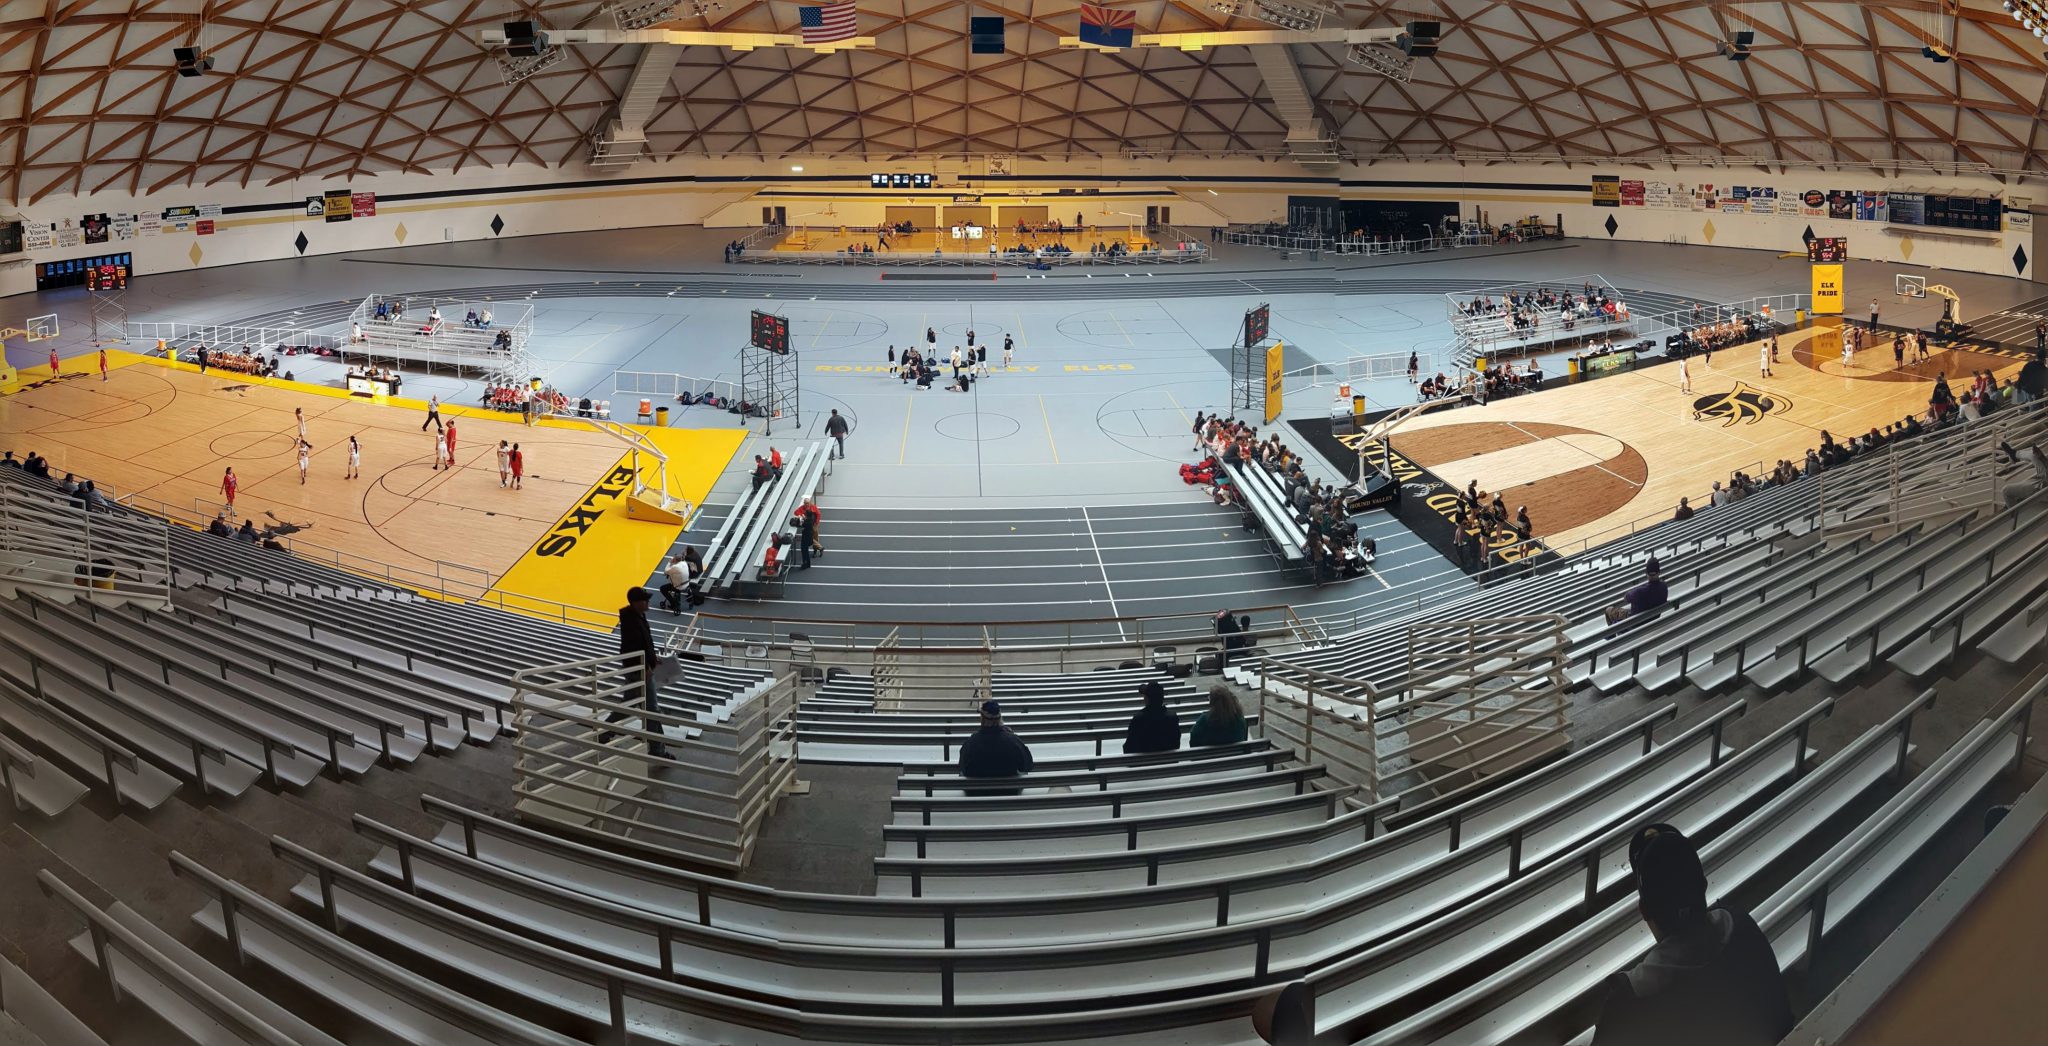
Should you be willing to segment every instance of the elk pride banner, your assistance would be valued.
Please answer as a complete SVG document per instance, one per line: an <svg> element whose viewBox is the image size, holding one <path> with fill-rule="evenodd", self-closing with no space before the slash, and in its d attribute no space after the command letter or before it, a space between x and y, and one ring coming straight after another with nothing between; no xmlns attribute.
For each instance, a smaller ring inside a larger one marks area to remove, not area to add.
<svg viewBox="0 0 2048 1046"><path fill-rule="evenodd" d="M1841 315L1845 308L1844 266L1840 264L1814 264L1812 268L1812 295L1814 315Z"/></svg>
<svg viewBox="0 0 2048 1046"><path fill-rule="evenodd" d="M1266 389L1264 407L1264 423L1269 425L1281 414L1283 403L1283 343L1276 342L1266 350Z"/></svg>

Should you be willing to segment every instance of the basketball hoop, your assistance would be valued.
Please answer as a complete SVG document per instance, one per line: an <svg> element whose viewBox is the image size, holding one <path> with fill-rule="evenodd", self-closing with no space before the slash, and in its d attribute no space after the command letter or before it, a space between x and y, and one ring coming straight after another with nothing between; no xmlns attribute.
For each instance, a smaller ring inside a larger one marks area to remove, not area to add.
<svg viewBox="0 0 2048 1046"><path fill-rule="evenodd" d="M1928 294L1925 277L1905 274L1895 274L1895 294L1903 301L1913 299L1924 299Z"/></svg>
<svg viewBox="0 0 2048 1046"><path fill-rule="evenodd" d="M24 323L24 336L26 341L32 342L52 339L60 335L60 323L57 313L29 318Z"/></svg>

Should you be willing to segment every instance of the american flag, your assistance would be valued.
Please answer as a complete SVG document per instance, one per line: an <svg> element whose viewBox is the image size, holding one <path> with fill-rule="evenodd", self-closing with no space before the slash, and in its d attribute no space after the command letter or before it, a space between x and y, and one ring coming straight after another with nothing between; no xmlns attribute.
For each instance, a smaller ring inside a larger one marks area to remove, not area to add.
<svg viewBox="0 0 2048 1046"><path fill-rule="evenodd" d="M850 0L818 6L800 6L799 11L802 42L807 45L833 42L853 38L856 34L856 5Z"/></svg>

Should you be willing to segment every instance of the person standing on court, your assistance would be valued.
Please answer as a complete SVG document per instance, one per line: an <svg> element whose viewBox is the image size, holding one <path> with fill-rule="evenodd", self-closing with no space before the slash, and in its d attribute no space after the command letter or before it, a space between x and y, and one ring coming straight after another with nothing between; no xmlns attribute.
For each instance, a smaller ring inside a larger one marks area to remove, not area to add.
<svg viewBox="0 0 2048 1046"><path fill-rule="evenodd" d="M1878 327L1880 312L1880 307L1877 298L1871 299L1869 311L1870 313L1869 330L1874 334Z"/></svg>
<svg viewBox="0 0 2048 1046"><path fill-rule="evenodd" d="M298 441L302 443L308 442L307 422L303 413L303 408L295 408L295 419Z"/></svg>
<svg viewBox="0 0 2048 1046"><path fill-rule="evenodd" d="M442 424L440 416L440 406L438 395L432 395L427 406L427 416L421 427L421 431L425 431L429 424L433 425L438 429Z"/></svg>
<svg viewBox="0 0 2048 1046"><path fill-rule="evenodd" d="M509 441L501 439L500 444L496 451L497 466L500 478L501 489L510 487L510 448Z"/></svg>
<svg viewBox="0 0 2048 1046"><path fill-rule="evenodd" d="M302 438L297 443L297 466L301 484L304 485L307 481L310 463L311 444Z"/></svg>
<svg viewBox="0 0 2048 1046"><path fill-rule="evenodd" d="M928 326L925 334L925 338L928 345L936 347L936 333L933 327Z"/></svg>
<svg viewBox="0 0 2048 1046"><path fill-rule="evenodd" d="M2037 320L2034 330L2036 345L2035 352L2037 356L2048 355L2048 320Z"/></svg>
<svg viewBox="0 0 2048 1046"><path fill-rule="evenodd" d="M1013 345L1010 337L1006 334L1003 348L1002 357L1002 366L1006 371L1011 368L1013 359Z"/></svg>
<svg viewBox="0 0 2048 1046"><path fill-rule="evenodd" d="M975 347L976 339L976 333L970 326L966 332L966 343L969 348Z"/></svg>
<svg viewBox="0 0 2048 1046"><path fill-rule="evenodd" d="M447 466L451 469L455 468L456 461L455 457L457 444L457 433L455 423L452 419L445 424L444 440Z"/></svg>
<svg viewBox="0 0 2048 1046"><path fill-rule="evenodd" d="M1771 365L1772 359L1771 343L1767 340L1759 343L1760 365L1760 376L1764 378L1772 377Z"/></svg>
<svg viewBox="0 0 2048 1046"><path fill-rule="evenodd" d="M847 421L835 408L831 410L825 428L826 434L835 441L836 449L832 457L843 459L845 455L844 444L849 428Z"/></svg>
<svg viewBox="0 0 2048 1046"><path fill-rule="evenodd" d="M511 485L514 490L523 489L524 457L519 444L513 444L509 452L508 461L511 477Z"/></svg>
<svg viewBox="0 0 2048 1046"><path fill-rule="evenodd" d="M197 347L196 354L199 370L202 375L207 373L209 358L208 349L202 344Z"/></svg>
<svg viewBox="0 0 2048 1046"><path fill-rule="evenodd" d="M350 435L347 450L347 472L345 478L351 479L360 477L360 446L356 436Z"/></svg>
<svg viewBox="0 0 2048 1046"><path fill-rule="evenodd" d="M1411 384L1416 384L1418 380L1419 368L1419 354L1412 350L1408 364L1408 379Z"/></svg>
<svg viewBox="0 0 2048 1046"><path fill-rule="evenodd" d="M225 468L220 488L226 505L227 514L232 515L236 513L235 504L235 499L238 486L238 481L231 466Z"/></svg>
<svg viewBox="0 0 2048 1046"><path fill-rule="evenodd" d="M60 358L56 349L52 348L49 356L51 372L53 377L60 374Z"/></svg>
<svg viewBox="0 0 2048 1046"><path fill-rule="evenodd" d="M445 435L441 430L437 429L432 435L433 444L431 457L433 470L438 470L442 468L442 464L445 457Z"/></svg>
<svg viewBox="0 0 2048 1046"><path fill-rule="evenodd" d="M98 365L103 383L108 380L108 357L105 349L101 348L98 352Z"/></svg>
<svg viewBox="0 0 2048 1046"><path fill-rule="evenodd" d="M647 616L649 593L643 586L633 586L627 592L627 605L619 609L619 654L638 654L639 682L644 707L650 712L657 712L655 693L655 671L660 659L654 644ZM648 754L656 758L668 758L667 748L660 740L650 740ZM642 729L659 737L664 733L659 723L650 719L642 719ZM608 722L617 722L634 718L624 710L613 710L604 716ZM606 744L616 735L610 732L599 734L598 743Z"/></svg>

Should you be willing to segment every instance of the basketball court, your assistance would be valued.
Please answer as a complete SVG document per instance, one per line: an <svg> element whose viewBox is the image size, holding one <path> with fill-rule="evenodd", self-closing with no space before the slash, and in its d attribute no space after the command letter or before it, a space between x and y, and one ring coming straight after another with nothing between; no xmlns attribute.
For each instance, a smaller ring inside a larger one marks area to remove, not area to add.
<svg viewBox="0 0 2048 1046"><path fill-rule="evenodd" d="M249 519L301 555L375 575L391 570L401 584L475 597L499 585L573 606L609 607L673 541L681 526L627 518L623 494L635 472L622 444L610 434L572 420L544 419L530 427L505 413L444 405L440 416L458 429L454 467L436 467L437 426L426 423L425 403L396 397L362 400L337 389L214 371L123 352L111 352L104 381L90 356L72 358L54 381L43 368L24 368L22 391L0 399L0 433L9 445L45 455L56 473L92 477L101 493L199 527L227 509L220 487L225 469L233 468L240 483L230 524ZM699 506L742 440L738 430L651 429L669 459L670 495ZM500 440L519 445L526 461L521 489L501 487L495 456ZM297 474L295 411L303 411L313 453L304 483ZM360 477L346 477L349 438L361 447Z"/></svg>

